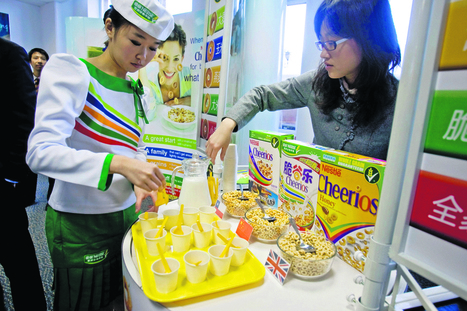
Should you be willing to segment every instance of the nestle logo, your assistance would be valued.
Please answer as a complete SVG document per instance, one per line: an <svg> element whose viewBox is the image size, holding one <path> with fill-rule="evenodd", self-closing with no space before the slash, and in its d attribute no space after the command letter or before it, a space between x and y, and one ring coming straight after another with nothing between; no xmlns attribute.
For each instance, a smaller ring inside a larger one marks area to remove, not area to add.
<svg viewBox="0 0 467 311"><path fill-rule="evenodd" d="M251 139L250 140L250 144L252 145L259 146L259 141Z"/></svg>

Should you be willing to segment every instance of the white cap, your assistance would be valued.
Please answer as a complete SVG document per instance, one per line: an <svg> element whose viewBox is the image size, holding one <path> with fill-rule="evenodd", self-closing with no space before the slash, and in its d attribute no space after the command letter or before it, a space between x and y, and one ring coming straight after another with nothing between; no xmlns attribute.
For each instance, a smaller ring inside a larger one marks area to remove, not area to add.
<svg viewBox="0 0 467 311"><path fill-rule="evenodd" d="M172 15L160 4L155 0L112 0L113 8L127 20L154 38L164 41L171 33L174 27L174 20Z"/></svg>

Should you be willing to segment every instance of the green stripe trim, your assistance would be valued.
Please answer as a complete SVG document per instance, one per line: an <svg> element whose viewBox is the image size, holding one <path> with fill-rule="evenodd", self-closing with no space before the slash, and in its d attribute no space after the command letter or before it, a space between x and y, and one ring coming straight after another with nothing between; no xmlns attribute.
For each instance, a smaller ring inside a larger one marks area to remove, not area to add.
<svg viewBox="0 0 467 311"><path fill-rule="evenodd" d="M100 179L98 185L98 189L102 191L106 191L110 186L112 182L113 177L113 173L109 175L110 165L113 158L114 154L108 154L105 159L104 162L101 173Z"/></svg>
<svg viewBox="0 0 467 311"><path fill-rule="evenodd" d="M104 101L101 96L97 93L92 83L90 83L89 87L89 91L95 98L99 100L99 102L103 105L105 109L112 113L125 122L129 124L134 127L141 133L142 131L141 127L134 121L128 118L115 109ZM130 102L134 103L134 98L132 97ZM132 91L131 94L133 94Z"/></svg>
<svg viewBox="0 0 467 311"><path fill-rule="evenodd" d="M91 76L98 81L101 85L110 90L121 92L129 93L133 93L131 87L131 82L125 79L124 79L110 75L102 71L84 59L80 59L86 66Z"/></svg>
<svg viewBox="0 0 467 311"><path fill-rule="evenodd" d="M112 129L107 128L97 123L93 120L83 111L80 116L79 118L89 127L95 131L99 133L113 138L114 139L126 142L136 147L138 146L138 143L131 139L119 133Z"/></svg>

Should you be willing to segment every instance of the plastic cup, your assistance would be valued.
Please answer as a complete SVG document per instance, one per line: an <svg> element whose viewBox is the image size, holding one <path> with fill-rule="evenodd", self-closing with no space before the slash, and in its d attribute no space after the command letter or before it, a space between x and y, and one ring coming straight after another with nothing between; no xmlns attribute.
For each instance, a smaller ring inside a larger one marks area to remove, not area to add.
<svg viewBox="0 0 467 311"><path fill-rule="evenodd" d="M219 245L225 245L226 243L217 236L217 233L220 233L224 238L228 240L230 235L231 224L230 223L225 221L220 220L218 221L212 221L211 225L213 229L213 234L214 244ZM216 224L217 222L217 224L219 228L217 228Z"/></svg>
<svg viewBox="0 0 467 311"><path fill-rule="evenodd" d="M165 217L163 218L168 217L168 219L165 225L165 229L168 231L177 224L178 216L180 212L179 210L175 209L167 209L163 211L163 216Z"/></svg>
<svg viewBox="0 0 467 311"><path fill-rule="evenodd" d="M203 282L206 278L208 269L208 264L210 260L210 256L207 252L198 250L191 250L184 255L185 266L186 276L188 281L195 284ZM199 261L200 263L196 265Z"/></svg>
<svg viewBox="0 0 467 311"><path fill-rule="evenodd" d="M209 224L205 223L201 223L202 229L203 227L203 232L199 231L198 225L196 223L191 226L191 229L192 227L194 246L197 248L203 248L208 247L211 241L212 231L212 226Z"/></svg>
<svg viewBox="0 0 467 311"><path fill-rule="evenodd" d="M212 245L208 250L209 255L211 260L210 265L210 272L214 275L218 276L222 276L228 273L230 268L231 261L233 254L232 248L230 248L228 254L224 257L218 257L222 252L226 246L224 245Z"/></svg>
<svg viewBox="0 0 467 311"><path fill-rule="evenodd" d="M146 221L145 217L145 213L141 213L138 217L140 222L143 234L149 230L154 229L157 227L158 214L155 212L147 212L148 216L148 218Z"/></svg>
<svg viewBox="0 0 467 311"><path fill-rule="evenodd" d="M166 239L167 231L163 229L161 237L157 238L155 238L155 236L159 229L152 229L143 234L146 241L148 251L149 255L154 256L159 256L159 253L157 248L157 244L159 243L161 247L162 250L166 251Z"/></svg>
<svg viewBox="0 0 467 311"><path fill-rule="evenodd" d="M183 252L187 251L190 247L191 243L191 235L192 231L191 227L185 226L181 226L183 233L182 235L174 234L173 230L174 231L177 227L173 227L170 231L172 237L173 251L176 252Z"/></svg>
<svg viewBox="0 0 467 311"><path fill-rule="evenodd" d="M198 208L190 207L186 208L184 208L183 215L183 224L187 226L192 226L196 221L198 216L199 210Z"/></svg>
<svg viewBox="0 0 467 311"><path fill-rule="evenodd" d="M207 223L210 224L214 219L215 211L216 211L215 207L209 206L202 206L204 207L199 207L200 221L201 222Z"/></svg>
<svg viewBox="0 0 467 311"><path fill-rule="evenodd" d="M232 266L242 266L245 261L245 259L247 251L249 244L249 242L244 239L237 237L235 237L232 243L234 245L238 247L230 247L233 252L231 263Z"/></svg>
<svg viewBox="0 0 467 311"><path fill-rule="evenodd" d="M177 287L178 279L178 275L180 264L176 259L172 258L166 258L168 264L171 270L171 273L166 273L163 265L161 259L155 261L151 267L154 275L156 286L156 290L161 293L165 294L174 291Z"/></svg>

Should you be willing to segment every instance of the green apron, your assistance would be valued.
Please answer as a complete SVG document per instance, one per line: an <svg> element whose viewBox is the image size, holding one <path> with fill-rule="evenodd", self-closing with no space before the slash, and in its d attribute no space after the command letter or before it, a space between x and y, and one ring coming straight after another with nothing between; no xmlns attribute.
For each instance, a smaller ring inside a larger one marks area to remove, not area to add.
<svg viewBox="0 0 467 311"><path fill-rule="evenodd" d="M98 310L103 307L123 293L122 283L121 246L123 236L131 224L135 222L138 216L133 205L125 210L107 214L75 214L56 211L48 205L46 219L46 233L49 250L54 268L54 287L55 291L54 310Z"/></svg>

